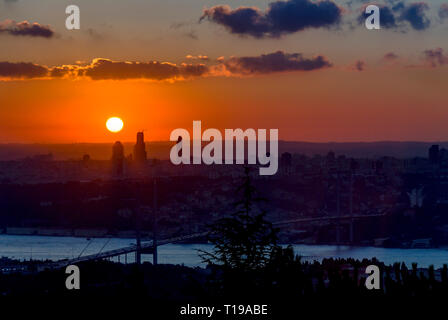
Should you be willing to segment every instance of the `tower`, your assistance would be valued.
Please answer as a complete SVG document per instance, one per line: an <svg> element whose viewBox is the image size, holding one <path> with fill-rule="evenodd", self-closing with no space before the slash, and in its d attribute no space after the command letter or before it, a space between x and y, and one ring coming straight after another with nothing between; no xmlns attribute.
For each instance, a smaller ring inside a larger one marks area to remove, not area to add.
<svg viewBox="0 0 448 320"><path fill-rule="evenodd" d="M118 141L114 143L112 151L112 166L113 174L116 175L120 176L123 174L124 170L124 149L122 143Z"/></svg>
<svg viewBox="0 0 448 320"><path fill-rule="evenodd" d="M292 155L288 152L284 152L281 156L280 160L281 170L283 174L291 174L292 168Z"/></svg>
<svg viewBox="0 0 448 320"><path fill-rule="evenodd" d="M144 140L144 133L142 132L138 132L137 134L137 138L136 143L134 147L134 161L139 164L141 164L145 163L147 159L146 148Z"/></svg>
<svg viewBox="0 0 448 320"><path fill-rule="evenodd" d="M439 145L432 145L429 150L428 155L429 159L431 163L438 163L439 161Z"/></svg>

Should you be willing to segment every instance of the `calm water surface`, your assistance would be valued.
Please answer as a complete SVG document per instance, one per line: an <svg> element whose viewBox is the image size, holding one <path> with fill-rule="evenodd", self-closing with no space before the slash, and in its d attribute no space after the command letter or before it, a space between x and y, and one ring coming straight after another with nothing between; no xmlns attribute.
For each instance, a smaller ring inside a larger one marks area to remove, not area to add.
<svg viewBox="0 0 448 320"><path fill-rule="evenodd" d="M0 256L23 260L33 259L40 260L48 259L55 260L77 257L81 254L86 255L119 248L135 244L134 239L104 238L93 238L89 240L83 238L63 237L27 236L0 235ZM402 249L367 247L358 247L327 245L293 245L295 252L301 255L307 260L320 260L324 258L334 257L346 258L350 257L358 259L375 257L389 265L395 262L404 262L408 265L416 261L420 267L427 267L432 264L437 268L442 267L444 263L448 263L448 248L424 249ZM198 250L211 250L213 246L206 244L167 244L159 247L159 263L166 264L183 264L191 267L202 266L201 259L198 255ZM152 261L152 255L142 255L143 261ZM134 254L128 254L127 261L134 262ZM124 263L124 255L120 261ZM115 256L114 261L119 261Z"/></svg>

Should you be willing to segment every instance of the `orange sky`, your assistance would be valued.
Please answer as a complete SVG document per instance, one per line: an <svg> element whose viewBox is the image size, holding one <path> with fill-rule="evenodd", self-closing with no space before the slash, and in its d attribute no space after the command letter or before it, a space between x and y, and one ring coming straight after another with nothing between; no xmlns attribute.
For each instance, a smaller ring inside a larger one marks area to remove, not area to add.
<svg viewBox="0 0 448 320"><path fill-rule="evenodd" d="M425 69L373 70L361 73L342 70L326 70L310 73L295 73L237 78L207 78L173 83L138 80L115 81L71 80L40 80L4 82L0 84L0 124L1 128L0 141L9 142L109 142L114 140L133 141L136 131L145 130L147 140L168 140L170 132L176 128L191 128L193 120L201 120L204 128L279 128L281 140L331 141L418 140L442 140L448 137L445 123L448 118L447 95L440 80L447 72L443 70L429 72ZM105 122L109 116L119 116L124 120L125 126L121 133L109 133L105 127Z"/></svg>
<svg viewBox="0 0 448 320"><path fill-rule="evenodd" d="M217 5L219 1L195 0L187 3L180 1L109 1L107 6L85 0L78 0L82 14L82 28L78 32L64 29L64 1L48 0L35 1L23 0L14 2L0 2L0 21L31 21L55 30L51 38L16 36L0 31L0 63L31 62L50 72L57 66L69 65L73 68L93 68L92 59L102 58L122 63L133 60L137 63L170 62L183 77L188 70L183 61L193 65L204 63L208 72L174 81L128 80L94 80L88 76L68 76L64 79L12 79L0 76L0 143L55 143L133 141L137 131L144 130L146 140L168 140L171 131L177 128L191 129L193 120L201 120L203 128L278 128L280 140L336 141L420 140L425 141L448 140L448 117L446 81L448 74L448 49L446 45L447 23L437 19L437 5L427 12L434 22L429 29L416 31L406 24L405 29L370 32L361 25L352 27L360 8L349 7L346 0L335 1L346 8L343 13L344 24L335 30L325 28L303 30L280 37L257 38L232 34L222 26L206 21L198 22L204 9ZM251 68L238 65L245 56L256 59L280 51L286 60L282 66L292 64L299 69L286 72L269 70L247 75ZM257 6L262 13L273 0L262 2L258 0L236 1L225 1L232 9L241 6ZM105 123L110 116L122 117L125 127L119 134L106 131ZM307 62L313 62L320 55L328 64L311 71L301 71L301 54ZM422 54L429 49L440 54L439 64L432 67ZM185 59L188 54L209 56L208 61ZM384 60L384 54L393 52L399 58L388 62ZM229 72L232 60L240 69ZM355 69L356 61L362 61L363 68ZM215 59L224 55L227 65Z"/></svg>

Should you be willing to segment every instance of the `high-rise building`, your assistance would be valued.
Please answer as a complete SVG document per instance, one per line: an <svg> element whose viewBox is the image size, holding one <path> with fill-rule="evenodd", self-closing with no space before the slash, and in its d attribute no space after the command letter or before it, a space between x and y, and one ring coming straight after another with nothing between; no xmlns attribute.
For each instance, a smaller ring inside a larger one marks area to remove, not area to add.
<svg viewBox="0 0 448 320"><path fill-rule="evenodd" d="M114 143L112 153L112 166L113 174L119 176L123 175L124 171L124 159L125 161L124 153L124 149L122 143L118 141Z"/></svg>
<svg viewBox="0 0 448 320"><path fill-rule="evenodd" d="M82 160L82 164L84 167L88 167L88 165L90 161L90 155L86 154L84 154Z"/></svg>
<svg viewBox="0 0 448 320"><path fill-rule="evenodd" d="M136 143L134 147L134 157L133 157L135 162L141 164L145 163L147 159L146 148L144 140L144 133L142 132L138 132L137 135L137 139Z"/></svg>
<svg viewBox="0 0 448 320"><path fill-rule="evenodd" d="M329 151L326 157L326 164L327 168L334 168L336 165L336 156L334 152L333 151Z"/></svg>
<svg viewBox="0 0 448 320"><path fill-rule="evenodd" d="M439 161L439 145L432 145L429 150L429 159L431 163L438 163Z"/></svg>
<svg viewBox="0 0 448 320"><path fill-rule="evenodd" d="M285 153L282 153L280 161L282 166L291 166L292 162L292 157L291 153L287 152L283 152Z"/></svg>
<svg viewBox="0 0 448 320"><path fill-rule="evenodd" d="M282 174L291 174L292 172L292 157L291 153L287 152L283 152L280 159L280 169Z"/></svg>

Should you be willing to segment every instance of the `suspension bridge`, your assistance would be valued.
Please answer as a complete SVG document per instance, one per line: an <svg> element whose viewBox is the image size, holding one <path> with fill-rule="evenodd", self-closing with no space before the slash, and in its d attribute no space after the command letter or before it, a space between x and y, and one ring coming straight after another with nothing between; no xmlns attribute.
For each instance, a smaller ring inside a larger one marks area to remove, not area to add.
<svg viewBox="0 0 448 320"><path fill-rule="evenodd" d="M124 255L127 257L127 254L136 253L136 256L142 254L152 254L156 263L157 246L206 237L210 232L201 232L192 234L170 238L145 241L141 243L137 240L137 244L117 249L115 249L102 252L107 243L103 247L99 253L82 256L82 251L79 257L71 259L66 259L57 261L51 264L50 268L56 269L83 262L96 260L107 259ZM333 221L340 223L347 220L350 224L350 229L352 230L354 220L359 219L384 217L387 214L368 214L366 215L355 215L333 216L328 216L308 218L300 218L281 221L273 223L274 226L281 226L285 225L309 223L324 221ZM351 242L352 240L352 231L351 232ZM138 257L135 261L139 261Z"/></svg>

